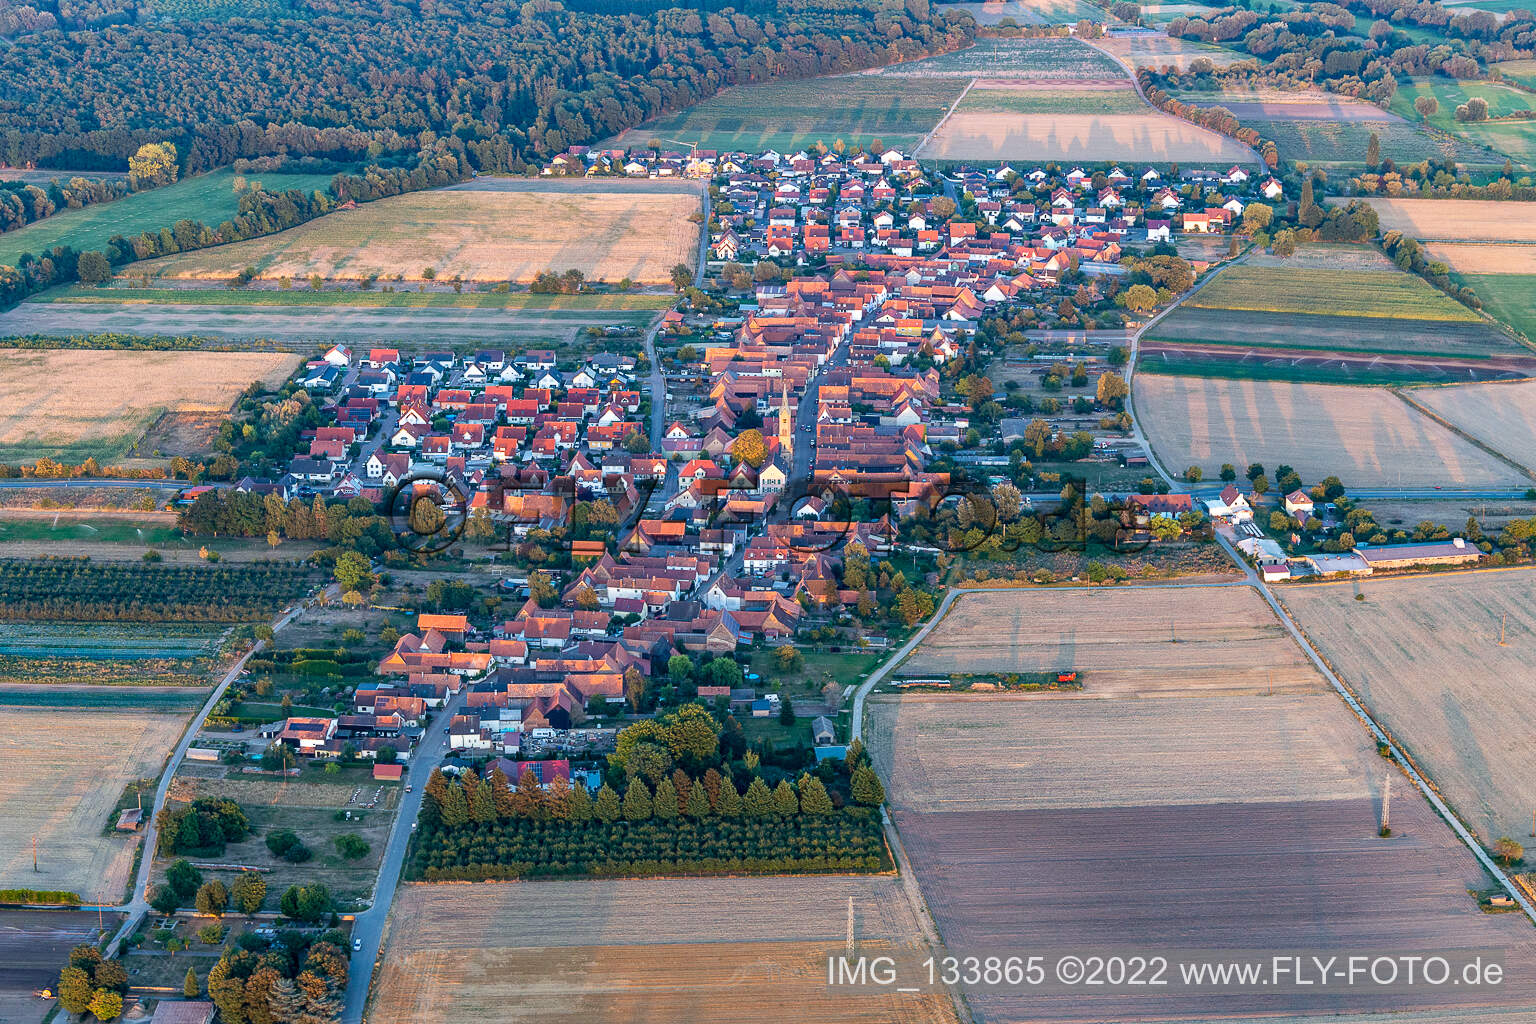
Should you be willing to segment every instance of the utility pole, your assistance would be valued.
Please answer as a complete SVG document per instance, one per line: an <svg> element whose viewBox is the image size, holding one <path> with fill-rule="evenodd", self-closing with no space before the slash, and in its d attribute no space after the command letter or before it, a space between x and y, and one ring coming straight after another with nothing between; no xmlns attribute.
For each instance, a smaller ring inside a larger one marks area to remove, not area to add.
<svg viewBox="0 0 1536 1024"><path fill-rule="evenodd" d="M1501 627L1498 645L1502 647L1507 646L1506 641L1507 612L1501 617Z"/></svg>
<svg viewBox="0 0 1536 1024"><path fill-rule="evenodd" d="M848 896L847 915L847 931L846 948L848 955L852 956L854 949L854 916L853 895Z"/></svg>
<svg viewBox="0 0 1536 1024"><path fill-rule="evenodd" d="M32 847L34 863L34 872L39 874L37 847L37 837L35 833L32 839Z"/></svg>
<svg viewBox="0 0 1536 1024"><path fill-rule="evenodd" d="M1386 774L1384 781L1380 835L1384 837L1390 835L1391 774Z"/></svg>

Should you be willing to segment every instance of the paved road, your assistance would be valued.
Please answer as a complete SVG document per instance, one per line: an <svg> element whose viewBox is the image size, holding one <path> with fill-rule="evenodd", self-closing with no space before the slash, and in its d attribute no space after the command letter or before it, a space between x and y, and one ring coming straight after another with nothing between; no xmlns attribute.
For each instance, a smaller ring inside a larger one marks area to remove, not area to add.
<svg viewBox="0 0 1536 1024"><path fill-rule="evenodd" d="M654 344L655 339L661 328L661 324L659 320L644 336L644 351L650 366L651 409L650 443L652 453L660 453L667 408L665 375Z"/></svg>
<svg viewBox="0 0 1536 1024"><path fill-rule="evenodd" d="M371 908L354 919L352 930L354 942L361 941L361 947L351 954L348 985L341 1020L343 1024L361 1024L372 975L380 954L385 927L403 865L413 825L417 820L427 780L448 752L448 741L444 731L447 722L462 709L468 694L461 691L432 722L426 734L408 759L405 780L413 791L403 794L380 866Z"/></svg>
<svg viewBox="0 0 1536 1024"><path fill-rule="evenodd" d="M127 904L114 908L128 915L109 946L109 954L137 928L139 921L148 910L147 889L153 866L158 833L156 817L159 809L164 806L169 788L176 772L206 719L231 684L242 672L247 661L266 646L265 641L259 641L232 666L211 693L204 705L182 736L162 774L151 805L145 817L142 851L132 897ZM300 600L271 623L274 631L281 630L303 611L308 600Z"/></svg>

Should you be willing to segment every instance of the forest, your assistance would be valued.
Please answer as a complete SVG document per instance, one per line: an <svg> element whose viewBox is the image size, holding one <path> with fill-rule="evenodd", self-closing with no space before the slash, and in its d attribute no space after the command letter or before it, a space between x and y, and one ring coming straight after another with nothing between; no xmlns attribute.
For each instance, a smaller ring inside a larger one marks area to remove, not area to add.
<svg viewBox="0 0 1536 1024"><path fill-rule="evenodd" d="M926 0L784 0L739 11L670 8L632 14L629 4L586 3L571 11L555 0L473 0L457 6L429 0L376 4L350 0L295 0L275 18L167 22L147 16L128 0L39 0L33 7L0 0L0 10L19 34L0 56L0 159L9 164L121 170L140 145L168 141L181 153L183 174L195 174L236 160L276 155L360 161L414 155L438 140L475 170L521 170L533 159L615 134L663 111L679 109L735 83L819 75L883 65L964 45L972 21L935 12Z"/></svg>

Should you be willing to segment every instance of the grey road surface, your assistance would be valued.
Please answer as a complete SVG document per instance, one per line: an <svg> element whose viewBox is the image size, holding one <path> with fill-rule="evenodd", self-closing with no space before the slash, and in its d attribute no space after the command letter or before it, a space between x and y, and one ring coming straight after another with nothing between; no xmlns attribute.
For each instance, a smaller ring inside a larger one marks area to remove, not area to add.
<svg viewBox="0 0 1536 1024"><path fill-rule="evenodd" d="M404 778L412 791L403 794L380 866L371 908L355 917L352 929L353 944L362 943L351 955L349 978L341 1020L343 1024L359 1024L362 1020L372 976L380 954L385 927L403 865L412 830L421 806L425 783L449 750L444 725L462 709L467 695L463 691L448 702L443 712L434 718L424 737L410 756Z"/></svg>

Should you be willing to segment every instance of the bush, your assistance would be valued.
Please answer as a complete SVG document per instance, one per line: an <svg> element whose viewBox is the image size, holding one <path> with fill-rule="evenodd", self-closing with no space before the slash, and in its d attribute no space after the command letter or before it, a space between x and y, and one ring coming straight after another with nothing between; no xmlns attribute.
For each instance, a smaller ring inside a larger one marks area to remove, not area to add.
<svg viewBox="0 0 1536 1024"><path fill-rule="evenodd" d="M312 852L291 829L275 829L267 834L265 842L269 850L273 855L291 863L304 863L313 857Z"/></svg>
<svg viewBox="0 0 1536 1024"><path fill-rule="evenodd" d="M365 857L371 849L370 844L360 836L354 833L348 833L336 837L335 844L340 855L346 860L356 860Z"/></svg>

